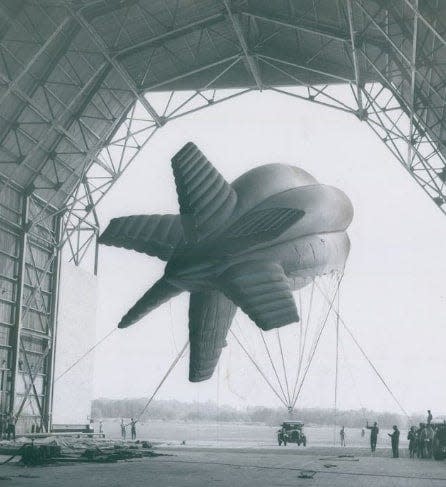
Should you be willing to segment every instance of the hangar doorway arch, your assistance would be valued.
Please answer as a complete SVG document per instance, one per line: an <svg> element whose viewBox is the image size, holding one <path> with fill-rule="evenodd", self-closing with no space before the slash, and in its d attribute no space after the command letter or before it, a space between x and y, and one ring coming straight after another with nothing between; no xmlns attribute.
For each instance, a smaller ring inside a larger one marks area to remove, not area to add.
<svg viewBox="0 0 446 487"><path fill-rule="evenodd" d="M26 408L30 417L47 429L51 421L51 403L57 307L59 254L64 243L70 246L75 263L79 263L99 232L94 209L156 131L175 118L252 90L269 90L348 111L371 127L440 210L446 213L445 110L446 91L444 65L446 46L441 19L445 17L445 6L434 0L339 0L296 0L276 2L248 1L166 0L160 3L147 0L70 2L66 0L7 0L0 6L0 104L3 112L0 121L0 176L2 289L1 311L2 408L23 416ZM349 104L333 95L333 86L344 82L351 86L352 98ZM150 93L168 91L163 109L157 105ZM182 90L194 90L189 98Z"/></svg>

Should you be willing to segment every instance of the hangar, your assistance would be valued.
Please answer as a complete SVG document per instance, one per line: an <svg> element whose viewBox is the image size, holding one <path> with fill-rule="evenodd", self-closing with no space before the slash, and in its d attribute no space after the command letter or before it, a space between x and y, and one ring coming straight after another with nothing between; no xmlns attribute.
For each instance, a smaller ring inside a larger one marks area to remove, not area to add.
<svg viewBox="0 0 446 487"><path fill-rule="evenodd" d="M91 256L91 270L95 274L96 239L100 231L95 207L159 129L168 130L169 121L252 91L273 91L348 112L370 126L440 211L446 213L446 66L446 29L440 20L446 18L446 4L436 0L186 0L2 0L0 8L0 409L18 416L17 431L29 431L34 424L49 431L52 419L56 359L91 338L88 331L95 327L81 313L94 307L94 279L84 273L74 277L70 285L89 289L80 301L66 304L74 321L60 328L61 309L58 303L62 262L62 247L68 250L75 265ZM333 88L342 83L351 86L351 99L338 99Z"/></svg>

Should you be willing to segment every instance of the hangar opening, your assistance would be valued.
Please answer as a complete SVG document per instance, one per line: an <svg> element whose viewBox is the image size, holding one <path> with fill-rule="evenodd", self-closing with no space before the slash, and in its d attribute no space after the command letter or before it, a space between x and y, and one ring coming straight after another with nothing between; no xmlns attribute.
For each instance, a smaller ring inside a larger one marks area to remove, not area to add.
<svg viewBox="0 0 446 487"><path fill-rule="evenodd" d="M440 211L446 212L445 67L446 45L442 23L446 10L439 2L402 0L284 1L130 0L126 1L6 0L0 5L0 245L0 370L1 410L18 416L17 431L30 431L33 425L48 431L58 393L54 370L71 362L73 351L90 346L94 330L95 278L78 269L70 273L71 284L86 293L58 303L63 246L76 266L89 257L94 275L99 229L96 207L158 130L168 130L170 121L253 91L271 91L348 112L369 126L389 149ZM83 378L89 365L79 371L79 386L83 392L79 413L89 400L89 386ZM336 89L339 84L350 86L351 96L339 98Z"/></svg>

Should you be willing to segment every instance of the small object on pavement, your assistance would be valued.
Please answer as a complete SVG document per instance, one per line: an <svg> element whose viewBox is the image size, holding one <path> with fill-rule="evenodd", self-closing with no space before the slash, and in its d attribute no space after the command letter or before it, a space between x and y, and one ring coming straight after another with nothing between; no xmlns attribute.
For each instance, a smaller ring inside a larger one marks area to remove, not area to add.
<svg viewBox="0 0 446 487"><path fill-rule="evenodd" d="M313 479L316 473L316 471L310 470L301 470L299 477L300 478L309 479Z"/></svg>

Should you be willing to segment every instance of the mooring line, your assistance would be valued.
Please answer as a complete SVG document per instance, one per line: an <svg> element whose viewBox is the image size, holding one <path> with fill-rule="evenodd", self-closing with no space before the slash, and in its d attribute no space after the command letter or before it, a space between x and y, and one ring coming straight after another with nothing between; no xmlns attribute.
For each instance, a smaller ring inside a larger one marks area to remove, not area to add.
<svg viewBox="0 0 446 487"><path fill-rule="evenodd" d="M281 383L276 367L273 360L268 346L264 336L263 330L259 328L260 334L267 353L267 354L276 377L280 388L282 392L284 399L286 399L286 394Z"/></svg>
<svg viewBox="0 0 446 487"><path fill-rule="evenodd" d="M55 378L54 382L58 381L61 378L66 374L97 347L116 331L119 328L115 328L110 331L110 332L97 342L89 349L78 359L69 367L61 374L56 378Z"/></svg>
<svg viewBox="0 0 446 487"><path fill-rule="evenodd" d="M329 306L325 317L316 339L314 346L311 351L309 359L306 365L300 385L294 398L293 397L293 409L298 399L303 386L310 367L314 357L321 337L324 330L331 311L340 288L341 283L343 278L343 273L338 280L335 292L331 301L329 301Z"/></svg>
<svg viewBox="0 0 446 487"><path fill-rule="evenodd" d="M368 356L356 338L353 333L347 325L338 311L334 310L340 322L351 338L360 351L363 356L369 364L379 379L391 396L400 409L407 418L411 418L407 412L386 382L385 380L372 361ZM319 288L326 299L328 298L324 291Z"/></svg>
<svg viewBox="0 0 446 487"><path fill-rule="evenodd" d="M171 364L163 377L153 393L141 411L136 418L135 423L139 421L141 417L147 409L150 404L158 392L161 387L172 371L185 352L189 344L189 340L187 340L185 344Z"/></svg>
<svg viewBox="0 0 446 487"><path fill-rule="evenodd" d="M287 403L281 398L279 393L276 390L264 372L257 363L243 344L239 339L232 329L229 329L230 332L244 352L256 368L273 392L282 403L285 407L288 407Z"/></svg>

